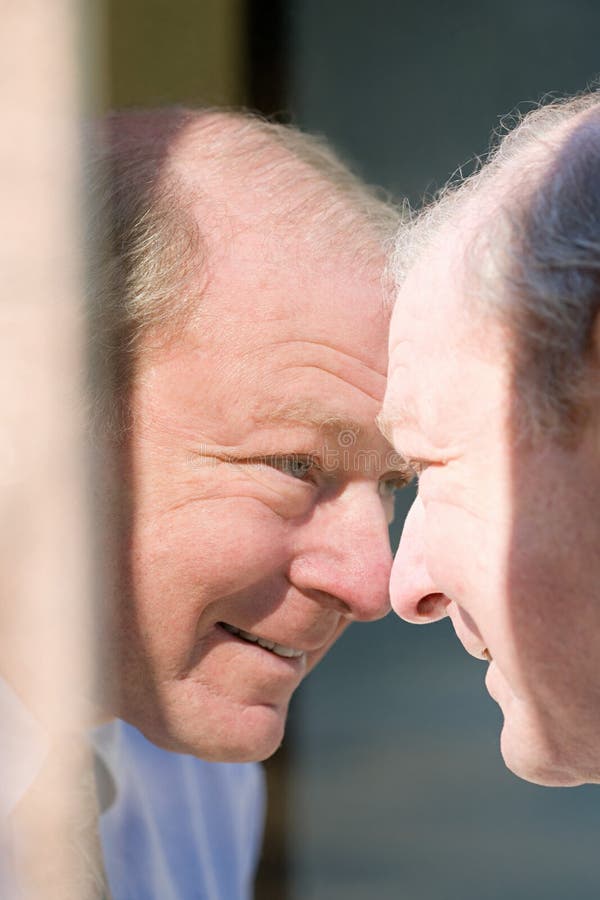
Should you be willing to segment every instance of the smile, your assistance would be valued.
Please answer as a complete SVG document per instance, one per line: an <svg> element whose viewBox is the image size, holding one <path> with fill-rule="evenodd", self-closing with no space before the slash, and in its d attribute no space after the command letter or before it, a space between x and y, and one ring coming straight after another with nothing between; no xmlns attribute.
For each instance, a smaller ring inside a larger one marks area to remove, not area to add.
<svg viewBox="0 0 600 900"><path fill-rule="evenodd" d="M288 658L298 658L304 655L304 651L291 648L257 636L224 622L218 623L227 631L233 635L247 642L257 644L261 647L281 657Z"/></svg>

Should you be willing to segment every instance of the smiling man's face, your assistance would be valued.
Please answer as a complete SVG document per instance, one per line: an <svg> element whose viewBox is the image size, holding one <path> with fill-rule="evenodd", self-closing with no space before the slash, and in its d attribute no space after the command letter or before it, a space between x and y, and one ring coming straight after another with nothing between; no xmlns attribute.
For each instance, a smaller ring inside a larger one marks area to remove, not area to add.
<svg viewBox="0 0 600 900"><path fill-rule="evenodd" d="M395 472L389 470L390 447L375 427L375 417L383 399L387 360L387 317L382 305L379 268L352 271L347 260L262 229L242 228L214 251L211 283L202 297L200 319L166 347L143 356L132 395L133 421L129 444L132 518L129 552L130 588L119 612L121 705L118 712L161 746L215 760L249 760L267 757L281 742L290 694L350 621L375 619L387 614L391 557L388 535Z"/></svg>
<svg viewBox="0 0 600 900"><path fill-rule="evenodd" d="M507 765L522 777L548 785L600 780L600 605L597 585L600 577L600 491L598 434L590 427L577 446L566 450L546 439L533 444L518 439L515 432L515 399L505 333L481 313L470 319L460 231L434 255L416 264L399 293L391 326L389 376L381 424L396 449L419 476L419 493L406 521L391 580L391 605L408 622L429 623L449 614L462 645L477 658L491 660L486 677L487 689L503 710L502 750Z"/></svg>

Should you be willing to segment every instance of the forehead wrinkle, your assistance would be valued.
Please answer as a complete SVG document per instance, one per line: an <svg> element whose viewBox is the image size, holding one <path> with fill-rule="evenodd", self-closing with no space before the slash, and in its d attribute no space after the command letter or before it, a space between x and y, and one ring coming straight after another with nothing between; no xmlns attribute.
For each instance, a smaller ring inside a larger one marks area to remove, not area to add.
<svg viewBox="0 0 600 900"><path fill-rule="evenodd" d="M361 377L364 372L372 382L385 386L386 376L384 372L380 372L370 364L357 357L355 353L349 353L336 346L332 345L330 338L320 341L301 338L295 339L272 340L270 346L285 345L288 349L294 345L300 345L306 357L306 349L316 347L327 352L329 359L329 368L322 363L316 364L309 362L298 363L288 368L319 368L323 372L339 378L339 373L332 367L337 364L344 364L347 360L356 372L356 377ZM370 398L379 402L379 398L364 389L358 388Z"/></svg>
<svg viewBox="0 0 600 900"><path fill-rule="evenodd" d="M349 353L332 343L331 336L327 333L322 340L313 340L305 338L273 340L273 345L282 344L289 345L296 344L300 344L304 346L315 346L319 348L323 348L327 351L332 351L336 354L352 361L360 363L360 365L367 368L372 368L365 364L362 360L358 359L355 354Z"/></svg>
<svg viewBox="0 0 600 900"><path fill-rule="evenodd" d="M345 377L332 370L327 368L322 365L314 364L300 364L288 367L288 371L295 369L314 369L322 374L325 373L347 385L349 381ZM380 397L361 387L354 385L356 391L373 401L379 403ZM381 376L383 381L383 376Z"/></svg>

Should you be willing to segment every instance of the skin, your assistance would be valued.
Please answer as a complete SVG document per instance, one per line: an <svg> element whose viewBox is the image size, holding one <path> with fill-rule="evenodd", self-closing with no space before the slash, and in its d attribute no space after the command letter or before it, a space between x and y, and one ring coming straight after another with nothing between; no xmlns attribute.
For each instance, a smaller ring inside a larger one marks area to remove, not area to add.
<svg viewBox="0 0 600 900"><path fill-rule="evenodd" d="M367 271L353 266L342 252L323 254L296 235L269 225L263 199L260 228L229 226L226 240L214 240L210 250L211 274L198 321L175 339L143 357L133 394L134 423L129 442L128 481L133 512L128 546L129 587L119 608L118 639L120 697L118 712L160 746L214 760L252 760L266 758L281 742L290 696L350 621L374 620L388 613L391 558L387 529L398 472L389 469L390 446L379 433L374 420L383 398L387 360L387 316L382 309L379 266ZM224 629L222 623L302 652L297 658L283 658ZM256 218L251 190L237 200L239 220L246 224Z"/></svg>
<svg viewBox="0 0 600 900"><path fill-rule="evenodd" d="M598 589L600 574L600 522L598 517L600 444L597 424L590 422L575 446L565 450L546 438L533 443L517 436L514 423L514 397L507 335L494 323L477 316L466 303L469 285L463 262L465 229L443 234L436 252L416 263L399 293L391 326L389 378L381 420L382 429L419 479L418 495L406 522L391 579L391 601L396 613L411 623L430 623L448 615L463 646L477 658L490 660L485 684L505 715L500 744L506 764L518 775L544 785L567 785L600 780L600 607Z"/></svg>

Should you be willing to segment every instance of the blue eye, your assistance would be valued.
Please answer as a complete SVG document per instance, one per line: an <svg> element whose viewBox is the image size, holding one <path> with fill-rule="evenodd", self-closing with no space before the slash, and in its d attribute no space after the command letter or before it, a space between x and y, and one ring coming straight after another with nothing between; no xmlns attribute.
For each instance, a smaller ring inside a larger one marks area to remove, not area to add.
<svg viewBox="0 0 600 900"><path fill-rule="evenodd" d="M290 456L274 457L269 460L269 464L295 479L304 480L315 466L314 460L310 457L291 455Z"/></svg>

